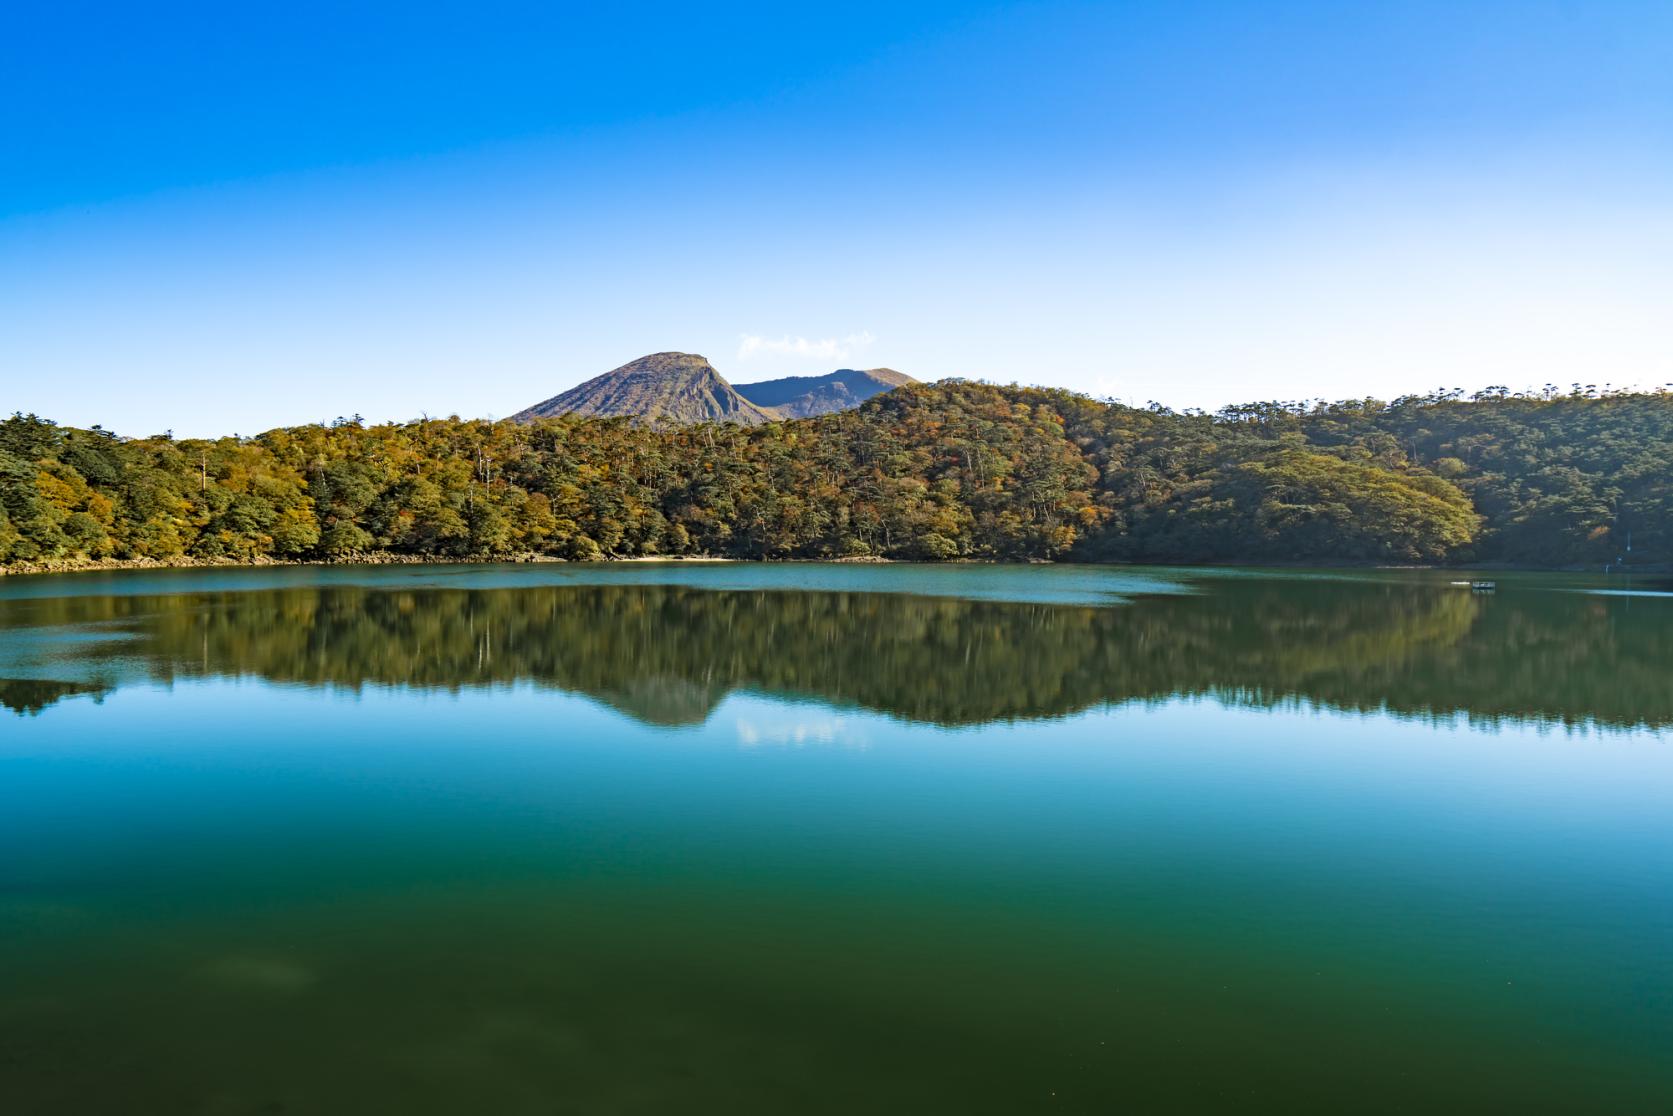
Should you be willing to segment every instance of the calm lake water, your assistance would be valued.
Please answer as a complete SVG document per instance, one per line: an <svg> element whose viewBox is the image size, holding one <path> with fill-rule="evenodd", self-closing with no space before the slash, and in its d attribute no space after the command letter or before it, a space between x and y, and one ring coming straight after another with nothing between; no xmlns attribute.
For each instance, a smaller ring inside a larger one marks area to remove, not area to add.
<svg viewBox="0 0 1673 1116"><path fill-rule="evenodd" d="M1373 1112L1673 1112L1673 598L1655 581L1502 575L1492 596L1449 587L1447 575L1018 567L620 565L195 571L0 579L0 1109L9 1114Z"/></svg>

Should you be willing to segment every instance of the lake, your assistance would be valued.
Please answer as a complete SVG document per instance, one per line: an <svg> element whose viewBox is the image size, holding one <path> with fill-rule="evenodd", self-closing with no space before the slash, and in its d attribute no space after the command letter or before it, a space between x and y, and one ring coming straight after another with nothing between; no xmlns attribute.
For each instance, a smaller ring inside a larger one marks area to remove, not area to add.
<svg viewBox="0 0 1673 1116"><path fill-rule="evenodd" d="M972 566L669 564L166 570L0 580L0 1108L20 1114L1360 1112L1668 1112L1673 1095L1673 597L1655 580L1504 573L1492 595L1452 587L1447 573Z"/></svg>

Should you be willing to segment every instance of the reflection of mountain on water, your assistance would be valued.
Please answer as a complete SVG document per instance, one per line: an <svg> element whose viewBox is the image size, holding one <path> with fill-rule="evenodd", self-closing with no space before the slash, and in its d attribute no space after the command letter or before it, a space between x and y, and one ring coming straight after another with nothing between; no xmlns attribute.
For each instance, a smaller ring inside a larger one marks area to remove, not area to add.
<svg viewBox="0 0 1673 1116"><path fill-rule="evenodd" d="M659 676L625 679L620 686L589 691L589 696L645 723L668 726L702 724L727 695L727 688L675 677Z"/></svg>
<svg viewBox="0 0 1673 1116"><path fill-rule="evenodd" d="M157 597L82 597L21 602L6 614L6 624L125 634L119 654L147 677L254 676L274 681L357 688L369 684L448 689L524 681L585 693L640 720L665 725L700 723L729 692L742 689L865 707L910 719L950 725L1061 715L1103 704L1203 694L1258 707L1300 699L1342 709L1620 726L1673 724L1673 695L1666 683L1673 643L1665 609L1577 594L1546 592L1504 593L1493 599L1412 583L1234 578L1204 582L1199 594L1145 598L1120 607L1026 604L860 593L711 591L668 585L560 586L507 590L386 590L341 586ZM93 664L110 649L84 640L59 656ZM43 689L6 700L13 709L36 709L54 699Z"/></svg>

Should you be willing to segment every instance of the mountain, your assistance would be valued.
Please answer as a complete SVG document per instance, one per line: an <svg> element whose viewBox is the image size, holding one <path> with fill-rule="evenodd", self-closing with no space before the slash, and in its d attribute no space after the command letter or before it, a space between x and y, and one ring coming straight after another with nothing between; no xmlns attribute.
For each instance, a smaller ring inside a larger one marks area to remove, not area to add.
<svg viewBox="0 0 1673 1116"><path fill-rule="evenodd" d="M629 416L651 425L722 421L753 425L781 419L808 417L853 408L870 397L916 380L909 376L886 368L867 370L842 369L824 376L789 377L736 387L728 383L703 356L666 352L642 357L511 416L514 421L525 422L566 413L604 417Z"/></svg>
<svg viewBox="0 0 1673 1116"><path fill-rule="evenodd" d="M822 376L789 377L736 386L736 391L751 403L785 418L802 418L848 409L875 395L915 381L911 376L886 368L866 370L844 369Z"/></svg>
<svg viewBox="0 0 1673 1116"><path fill-rule="evenodd" d="M703 356L667 351L642 357L511 416L513 420L522 422L569 413L591 416L631 416L653 425L725 421L754 426L781 417L762 408L738 393Z"/></svg>

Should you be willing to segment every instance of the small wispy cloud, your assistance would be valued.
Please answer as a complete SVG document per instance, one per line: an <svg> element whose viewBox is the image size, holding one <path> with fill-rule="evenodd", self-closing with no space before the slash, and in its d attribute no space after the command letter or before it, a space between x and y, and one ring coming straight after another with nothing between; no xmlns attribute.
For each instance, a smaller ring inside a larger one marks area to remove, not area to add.
<svg viewBox="0 0 1673 1116"><path fill-rule="evenodd" d="M738 359L745 360L760 356L788 356L843 360L869 347L876 340L869 330L839 338L814 339L786 336L774 338L751 334L740 335Z"/></svg>
<svg viewBox="0 0 1673 1116"><path fill-rule="evenodd" d="M779 747L838 746L860 750L868 749L869 745L862 727L841 716L821 719L793 720L781 723L764 722L740 717L736 724L739 743L742 748Z"/></svg>

